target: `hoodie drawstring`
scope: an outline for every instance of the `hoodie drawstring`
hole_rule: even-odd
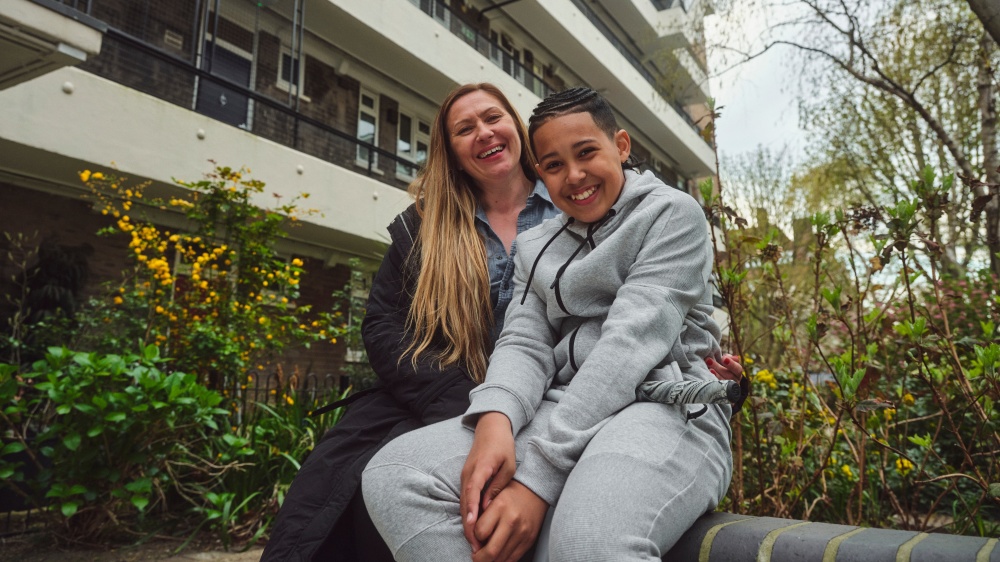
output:
[[[609,209],[604,217],[588,226],[586,235],[581,243],[557,272],[555,279],[549,288],[556,288],[556,295],[559,306],[565,311],[565,307],[561,301],[557,285],[560,278],[568,266],[576,257],[586,244],[590,244],[592,248],[596,246],[593,240],[593,235],[596,231],[607,223],[616,213],[615,209]],[[539,252],[532,265],[520,302],[523,306],[538,264],[543,254],[553,242],[575,222],[574,218],[570,217],[567,221],[546,243]]]
[[[572,216],[567,221],[546,243],[536,257],[531,268],[521,299],[520,304],[523,305],[538,264],[544,252],[569,226],[575,222],[575,220]]]
[[[586,235],[576,249],[559,269],[556,274],[553,282],[549,288],[554,289],[557,302],[561,309],[568,314],[569,312],[562,301],[558,285],[559,280],[565,271],[583,248],[589,243],[592,247],[596,247],[593,240],[593,234],[613,217],[616,213],[615,209],[609,209],[605,216],[599,220],[589,225]]]

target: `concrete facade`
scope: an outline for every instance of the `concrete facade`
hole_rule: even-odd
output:
[[[714,170],[714,155],[691,118],[704,109],[705,85],[685,73],[691,95],[669,99],[662,82],[679,78],[664,73],[652,55],[667,55],[681,65],[696,59],[699,21],[708,11],[658,7],[647,0],[521,0],[498,7],[488,0],[164,0],[11,0],[0,5],[0,40],[13,41],[26,36],[71,46],[83,55],[51,65],[50,55],[38,50],[0,57],[0,77],[6,67],[19,69],[17,79],[0,80],[0,207],[5,231],[38,230],[43,237],[92,246],[93,284],[114,278],[119,241],[90,236],[102,222],[83,199],[80,170],[116,171],[136,181],[150,181],[152,194],[175,195],[183,192],[173,179],[196,180],[213,168],[209,160],[231,167],[245,166],[268,187],[257,203],[267,207],[276,193],[286,199],[309,192],[308,207],[319,211],[294,230],[280,252],[306,260],[309,277],[303,285],[303,299],[318,307],[329,306],[329,294],[348,280],[348,260],[359,257],[369,271],[376,266],[387,241],[386,224],[411,201],[405,191],[429,146],[429,128],[441,98],[459,83],[489,81],[499,85],[525,117],[546,93],[581,84],[604,92],[634,139],[635,151],[666,181],[685,190]],[[300,368],[320,373],[338,369],[345,351],[338,347],[289,355]],[[175,228],[180,217],[160,212],[158,220]],[[691,5],[708,6],[707,0],[695,0]]]

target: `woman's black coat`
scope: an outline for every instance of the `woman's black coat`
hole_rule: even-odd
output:
[[[371,366],[380,379],[380,389],[354,403],[339,422],[325,435],[305,461],[290,487],[271,533],[261,561],[310,561],[320,552],[322,560],[353,560],[357,555],[353,549],[354,533],[344,512],[360,487],[361,472],[371,458],[382,446],[401,434],[443,420],[461,415],[469,405],[468,394],[475,384],[461,367],[438,368],[430,360],[421,360],[414,369],[408,356],[400,360],[400,355],[409,342],[405,329],[406,316],[411,303],[416,274],[411,250],[419,228],[420,219],[412,205],[389,224],[391,243],[371,287],[362,333]]]

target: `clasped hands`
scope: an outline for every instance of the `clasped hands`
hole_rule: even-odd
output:
[[[514,439],[509,419],[501,412],[488,412],[481,415],[476,426],[474,441],[462,471],[460,505],[464,533],[472,548],[474,562],[517,562],[534,543],[538,535],[548,507],[547,503],[522,484],[513,479],[516,467]],[[705,359],[709,369],[718,379],[739,381],[743,375],[742,365],[731,355],[723,355],[721,364],[712,358]]]
[[[474,562],[517,562],[536,540],[548,507],[547,503],[522,484],[512,479],[516,468],[514,440],[509,419],[500,412],[489,412],[481,415],[476,426],[474,441],[461,474],[461,489],[460,506],[464,533],[472,548]]]

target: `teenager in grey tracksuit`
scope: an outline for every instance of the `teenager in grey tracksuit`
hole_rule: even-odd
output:
[[[719,355],[719,330],[713,319],[709,280],[713,258],[704,215],[698,203],[687,194],[666,186],[649,172],[641,175],[628,169],[620,194],[604,215],[585,224],[564,213],[517,237],[515,300],[507,311],[504,330],[491,357],[486,382],[471,392],[471,406],[464,417],[445,421],[403,436],[382,449],[367,466],[363,479],[364,496],[373,520],[398,560],[468,560],[472,549],[464,536],[459,504],[461,475],[480,414],[498,411],[509,417],[518,464],[513,478],[555,508],[550,537],[550,560],[658,560],[699,516],[715,507],[725,494],[731,477],[729,405],[671,405],[635,402],[635,387],[645,380],[716,380],[705,365],[705,358]],[[561,208],[553,186],[546,182],[555,203]]]

